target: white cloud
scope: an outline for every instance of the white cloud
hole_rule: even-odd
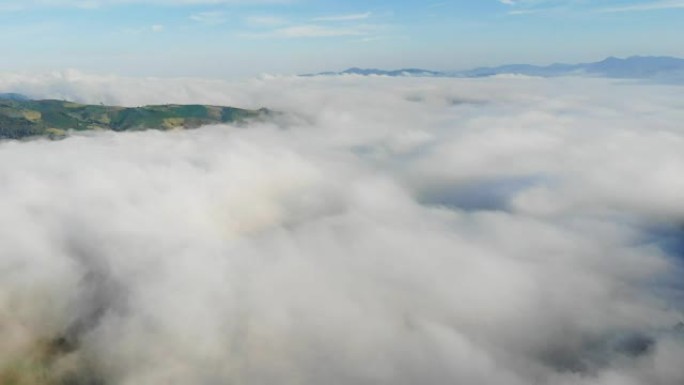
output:
[[[313,24],[305,24],[303,25],[294,25],[275,29],[267,32],[247,33],[242,34],[242,36],[252,38],[314,38],[333,37],[356,36],[364,36],[369,34],[372,27],[368,26],[335,27]]]
[[[244,4],[266,4],[289,3],[297,0],[193,0],[20,0],[5,0],[0,7],[0,11],[11,11],[35,7],[64,7],[87,8],[97,8],[107,6],[113,6],[130,4],[145,5],[175,6],[194,5]]]
[[[220,11],[209,11],[207,12],[202,12],[191,15],[190,19],[196,22],[209,25],[217,25],[225,23],[227,20],[225,13]]]
[[[314,21],[351,21],[362,20],[370,18],[372,14],[371,12],[365,12],[367,13],[351,14],[339,15],[320,17],[314,19]]]
[[[643,2],[627,5],[610,7],[602,8],[601,12],[613,13],[618,12],[627,12],[650,11],[660,10],[675,9],[680,9],[684,8],[684,1],[678,0],[666,0],[664,1],[657,1]]]
[[[56,141],[0,142],[0,173],[0,373],[25,361],[42,341],[67,334],[76,350],[62,355],[44,375],[91,373],[108,383],[152,385],[161,383],[396,384],[434,383],[620,385],[652,383],[678,385],[684,381],[679,362],[684,355],[684,339],[674,326],[682,320],[682,286],[668,240],[681,238],[684,157],[681,102],[684,89],[591,79],[423,79],[346,76],[334,78],[271,77],[240,82],[102,77],[72,72],[43,75],[1,75],[0,89],[38,96],[114,104],[203,103],[255,108],[265,106],[287,113],[274,121],[242,127],[218,126],[183,132],[90,133]]]
[[[269,27],[280,26],[288,23],[287,19],[283,18],[279,16],[263,15],[257,16],[250,16],[245,19],[246,23],[254,27]]]
[[[581,9],[606,13],[649,11],[684,8],[684,1],[680,0],[633,1],[606,1],[599,4],[595,3],[578,1],[558,0],[499,0],[500,3],[518,8],[524,8],[511,12],[511,14],[524,14],[548,11],[554,11],[576,9]]]

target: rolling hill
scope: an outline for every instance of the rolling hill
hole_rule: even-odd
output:
[[[188,129],[210,124],[231,123],[238,123],[261,117],[270,113],[267,109],[251,110],[229,107],[202,105],[157,105],[138,107],[124,107],[82,104],[57,100],[30,100],[18,94],[1,94],[0,101],[0,139],[19,139],[37,136],[56,138],[64,137],[70,131],[102,130],[125,131],[148,129],[166,130],[179,128]]]

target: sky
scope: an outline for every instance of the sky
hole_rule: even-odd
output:
[[[678,0],[517,0],[435,0],[431,1],[345,0],[4,0],[0,4],[0,45],[4,50],[0,71],[44,71],[74,69],[100,73],[143,76],[231,77],[251,76],[266,73],[297,73],[344,69],[351,66],[391,68],[419,67],[440,70],[454,70],[486,65],[594,61],[610,56],[651,55],[684,56],[681,38],[684,34],[684,1]]]

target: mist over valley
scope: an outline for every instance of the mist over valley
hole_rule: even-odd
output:
[[[684,216],[683,87],[603,79],[503,77],[477,79],[267,76],[239,81],[101,76],[71,71],[41,75],[0,74],[0,89],[36,100],[57,99],[92,106],[204,105],[280,111],[266,118],[237,124],[216,122],[190,130],[72,130],[61,140],[39,137],[0,140],[0,384],[134,385],[181,384],[556,384],[617,385],[648,384],[678,385],[684,382],[684,286],[682,282]]]

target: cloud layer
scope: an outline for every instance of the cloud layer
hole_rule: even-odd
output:
[[[514,384],[681,384],[684,378],[680,363],[683,357],[681,265],[684,182],[682,88],[610,82],[592,79],[537,79],[506,77],[488,79],[320,78],[266,77],[245,82],[108,78],[72,73],[1,76],[0,89],[36,96],[128,105],[197,102],[251,108],[266,106],[286,113],[277,121],[244,128],[217,126],[182,132],[90,133],[60,141],[0,142],[0,335],[0,376],[26,376],[27,363],[42,363],[44,380],[98,380],[108,384],[300,384],[304,383],[405,384],[425,383]]]

